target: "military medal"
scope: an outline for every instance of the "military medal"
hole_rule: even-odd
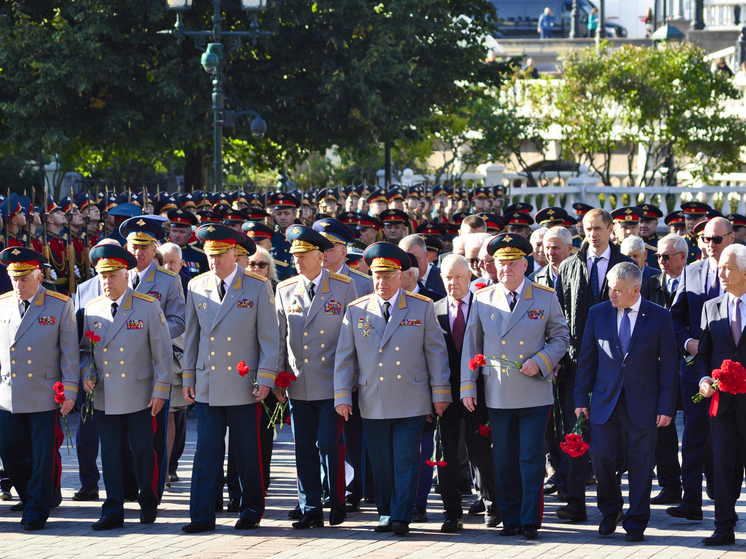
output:
[[[370,323],[369,316],[366,316],[365,321],[363,325],[363,337],[369,337],[370,335],[370,330],[372,327]]]

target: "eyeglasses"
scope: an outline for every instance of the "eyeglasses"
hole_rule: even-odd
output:
[[[730,235],[732,233],[729,233],[724,236],[702,237],[701,236],[702,241],[707,244],[711,242],[717,245],[721,244],[723,240],[726,236]]]
[[[268,267],[270,263],[266,262],[256,262],[248,261],[248,266],[253,269],[255,268],[264,269]]]
[[[478,266],[480,262],[479,258],[470,258],[469,260],[469,264],[472,266]]]
[[[676,252],[678,253],[670,254],[656,254],[657,259],[661,260],[664,262],[668,262],[672,256],[674,256],[678,254],[682,254],[684,252]]]

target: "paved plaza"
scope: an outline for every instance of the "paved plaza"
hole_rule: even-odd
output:
[[[291,432],[287,427],[279,433],[273,456],[271,485],[267,499],[267,510],[260,529],[246,532],[233,530],[238,515],[219,512],[216,532],[196,535],[184,535],[180,527],[188,522],[191,463],[196,441],[195,419],[193,414],[189,417],[186,449],[178,471],[181,480],[166,491],[155,525],[140,525],[137,503],[126,503],[125,528],[95,533],[89,526],[99,518],[101,502],[73,502],[70,497],[79,487],[75,450],[68,455],[63,444],[62,506],[54,509],[44,531],[25,533],[19,522],[21,514],[8,511],[17,500],[0,503],[0,559],[117,557],[122,558],[208,558],[239,557],[244,559],[333,557],[337,558],[396,559],[402,557],[454,559],[492,557],[595,559],[617,559],[654,557],[677,559],[713,559],[724,556],[728,559],[746,559],[746,523],[740,522],[736,529],[737,546],[722,548],[704,548],[699,541],[713,532],[713,502],[705,498],[704,521],[696,522],[675,519],[665,514],[665,506],[655,506],[645,542],[638,544],[625,543],[622,528],[610,537],[600,538],[596,532],[601,516],[595,507],[595,490],[588,488],[589,519],[586,524],[577,525],[560,522],[553,513],[560,504],[552,495],[545,502],[544,524],[538,540],[528,541],[520,537],[498,537],[498,529],[485,529],[482,516],[465,518],[465,531],[455,535],[441,534],[439,530],[442,521],[439,496],[431,492],[428,510],[430,522],[411,525],[412,531],[406,538],[372,532],[378,518],[373,507],[366,505],[360,512],[350,514],[344,525],[300,532],[292,529],[286,513],[297,504]],[[742,505],[738,511],[742,518],[746,517],[746,509]],[[71,416],[72,435],[78,416]],[[465,497],[465,509],[474,500]]]

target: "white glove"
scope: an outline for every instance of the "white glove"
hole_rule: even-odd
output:
[[[52,281],[56,281],[57,279],[57,275],[55,270],[54,269],[50,269],[50,277]]]
[[[79,269],[77,265],[74,265],[74,273],[77,278],[80,278],[81,276]]]

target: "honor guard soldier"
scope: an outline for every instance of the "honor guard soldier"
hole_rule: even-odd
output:
[[[401,290],[401,272],[410,268],[409,256],[401,249],[389,243],[375,243],[365,250],[364,259],[372,271],[375,291],[350,303],[345,316],[335,358],[335,401],[337,413],[348,419],[352,410],[352,393],[357,388],[368,452],[371,457],[379,524],[374,530],[404,535],[408,532],[413,513],[419,474],[421,433],[427,417],[436,412],[440,417],[451,401],[447,350],[431,299]],[[458,457],[443,457],[454,461]]]
[[[497,504],[503,516],[502,536],[522,535],[528,539],[536,539],[542,520],[543,498],[542,488],[545,474],[544,435],[553,401],[553,377],[555,369],[569,347],[569,330],[554,290],[525,278],[526,258],[532,251],[531,244],[524,238],[508,233],[491,238],[486,252],[495,258],[499,283],[479,290],[475,293],[465,333],[461,358],[461,399],[468,410],[473,412],[477,397],[476,380],[481,371],[470,363],[479,353],[489,360],[481,368],[493,441]]]
[[[17,194],[11,193],[9,197],[0,204],[0,214],[2,221],[4,227],[2,231],[2,241],[5,245],[7,237],[7,248],[14,247],[22,247],[24,243],[22,242],[23,228],[26,224],[26,217]]]
[[[172,379],[172,345],[165,317],[156,298],[131,290],[126,270],[135,268],[137,261],[126,249],[113,245],[98,245],[91,250],[90,259],[98,274],[103,294],[89,302],[85,309],[83,332],[93,332],[101,340],[95,343],[85,335],[79,348],[85,390],[94,395],[94,416],[100,437],[103,472],[107,498],[103,505],[101,519],[91,526],[95,531],[123,527],[125,495],[122,466],[122,430],[127,426],[135,463],[141,524],[151,524],[156,520],[158,501],[156,490],[157,462],[153,446],[154,418],[168,400]]]
[[[368,275],[352,269],[346,263],[347,245],[355,242],[354,235],[346,225],[333,218],[326,218],[314,222],[313,230],[320,233],[331,245],[323,254],[323,266],[327,271],[346,276],[352,280],[358,295],[373,293],[372,279]]]
[[[285,233],[288,227],[293,224],[299,203],[295,197],[284,193],[273,193],[271,196],[271,202],[274,208],[274,218],[276,230],[272,238],[272,247],[270,252],[275,261],[287,264],[287,266],[277,266],[278,279],[281,281],[294,275],[295,271],[292,267],[292,262],[291,253],[289,252],[290,244],[285,237]]]
[[[67,245],[61,234],[65,223],[65,216],[62,210],[54,201],[52,197],[48,195],[45,213],[46,223],[46,237],[47,247],[43,247],[43,239],[34,241],[33,245],[35,249],[49,258],[50,264],[50,278],[58,292],[67,293],[69,284],[68,277],[69,261],[67,253]]]
[[[379,218],[382,223],[386,239],[389,243],[396,244],[403,238],[409,234],[409,226],[410,222],[409,217],[405,212],[399,209],[390,209],[381,213]]]
[[[259,404],[275,386],[278,360],[279,338],[274,296],[270,282],[261,276],[242,269],[236,264],[237,242],[248,240],[243,234],[218,224],[199,227],[197,236],[204,245],[211,271],[191,280],[188,291],[183,376],[184,398],[195,405],[197,416],[197,444],[193,465],[190,506],[191,522],[181,529],[188,534],[215,530],[215,491],[222,474],[226,428],[229,422],[235,430],[232,438],[241,489],[239,516],[235,529],[250,529],[258,527],[265,508],[258,431],[263,410]],[[243,361],[248,369],[249,378],[243,378],[238,366]]]
[[[734,243],[743,245],[746,244],[746,217],[742,215],[738,214],[730,214],[725,216],[731,223],[732,225],[735,238],[734,239]]]
[[[586,213],[587,213],[594,208],[588,204],[577,202],[572,205],[572,207],[575,211],[575,216],[577,220],[576,227],[576,233],[573,237],[573,246],[579,249],[585,237],[585,234],[582,221]]]
[[[356,299],[355,287],[348,276],[330,272],[322,266],[325,251],[333,248],[332,243],[319,233],[305,226],[293,225],[286,231],[299,275],[277,284],[277,312],[280,339],[279,368],[295,374],[297,378],[288,389],[295,451],[301,518],[292,525],[296,530],[324,526],[322,482],[317,461],[320,454],[328,486],[331,505],[329,525],[338,525],[346,520],[345,501],[345,475],[341,437],[342,419],[334,409],[334,371],[332,365],[345,311],[349,303]],[[276,389],[277,398],[284,402],[283,394]]]
[[[192,227],[196,227],[198,223],[196,214],[184,209],[173,209],[168,212],[168,218],[170,222],[170,241],[176,244],[181,248],[182,254],[182,259],[189,272],[190,277],[193,278],[209,270],[206,256],[198,241],[191,241],[192,233]]]
[[[114,221],[112,224],[114,228],[112,232],[104,238],[109,238],[117,241],[122,247],[126,246],[127,241],[120,233],[120,227],[123,222],[132,217],[141,216],[142,212],[139,206],[131,203],[124,203],[112,208],[108,213],[107,219],[110,218]]]
[[[72,410],[78,390],[77,326],[72,301],[66,296],[44,289],[40,266],[47,264],[47,259],[33,250],[21,247],[9,247],[0,254],[0,262],[6,266],[14,289],[0,297],[0,313],[3,319],[0,323],[0,447],[5,470],[11,478],[23,505],[23,516],[21,522],[26,530],[42,529],[49,515],[53,492],[53,474],[56,451],[55,432],[58,428],[58,412],[66,415]],[[60,401],[55,397],[56,383],[65,385]]]
[[[648,203],[636,206],[643,210],[643,214],[640,218],[640,225],[639,230],[640,236],[647,245],[648,255],[647,265],[654,268],[659,269],[657,259],[655,254],[657,250],[657,245],[659,237],[656,231],[659,219],[663,217],[662,211],[657,207]]]
[[[614,229],[616,240],[616,244],[620,246],[624,239],[630,236],[640,236],[641,225],[640,225],[646,210],[639,206],[633,207],[623,207],[612,211],[611,215],[614,221]],[[655,255],[656,247],[646,243],[645,246],[646,253],[645,258],[645,263],[654,268],[659,269],[656,256]]]
[[[699,223],[707,218],[707,212],[711,210],[710,205],[695,201],[680,204],[681,209],[684,213],[686,227],[686,231],[683,236],[687,241],[689,245],[689,251],[687,261],[687,265],[702,258],[702,252],[697,243],[697,236],[694,229]]]

